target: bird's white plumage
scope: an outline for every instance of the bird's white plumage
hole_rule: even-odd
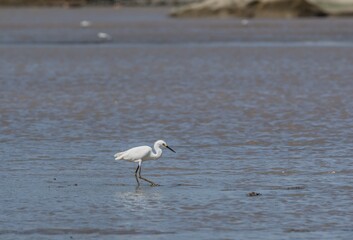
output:
[[[133,162],[137,162],[149,160],[155,160],[161,157],[162,155],[162,149],[160,148],[168,148],[172,151],[175,151],[171,149],[170,149],[165,141],[161,140],[159,140],[154,143],[154,152],[151,147],[147,146],[141,146],[132,148],[123,152],[119,152],[114,155],[116,161],[117,160],[124,160]]]
[[[115,158],[115,160],[125,160],[135,162],[141,160],[150,160],[148,159],[152,152],[152,148],[148,146],[138,146],[140,147],[135,147],[123,152],[116,153],[114,156]]]

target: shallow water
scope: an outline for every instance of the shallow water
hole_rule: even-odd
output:
[[[207,239],[248,239],[252,237],[264,239],[350,239],[353,231],[353,166],[352,159],[353,95],[353,38],[352,19],[257,20],[244,27],[235,19],[178,20],[165,18],[165,9],[128,9],[124,10],[94,9],[69,10],[53,9],[1,9],[0,68],[0,119],[1,125],[0,194],[0,239],[174,239],[188,238]],[[143,164],[143,175],[162,185],[153,188],[144,183],[137,189],[134,176],[135,164],[114,161],[113,153],[138,145],[152,145],[156,139],[164,139],[176,150],[176,154],[166,150],[161,160]],[[96,38],[96,31],[110,31],[113,41],[103,42]],[[85,19],[94,21],[90,29],[79,28],[79,22]],[[246,195],[253,191],[263,194],[255,198]]]

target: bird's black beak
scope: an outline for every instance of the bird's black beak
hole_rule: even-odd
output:
[[[168,146],[164,146],[173,152],[176,153],[173,149]]]

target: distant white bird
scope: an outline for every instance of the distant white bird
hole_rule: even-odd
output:
[[[167,148],[173,152],[176,153],[173,149],[168,146],[166,142],[162,140],[159,140],[154,143],[154,151],[156,152],[153,152],[152,148],[148,146],[143,146],[135,147],[123,152],[119,152],[114,155],[116,161],[117,160],[124,160],[132,162],[137,162],[138,164],[137,168],[135,172],[135,177],[138,184],[139,185],[140,184],[138,179],[140,179],[144,180],[148,182],[153,186],[159,186],[159,185],[141,176],[141,166],[143,161],[154,160],[155,160],[159,159],[162,155],[162,151],[161,147],[163,148]]]
[[[80,22],[80,26],[83,27],[90,27],[92,25],[90,21],[84,20]]]
[[[103,32],[100,32],[97,34],[98,38],[99,38],[103,40],[111,40],[112,39],[111,35],[108,34]]]

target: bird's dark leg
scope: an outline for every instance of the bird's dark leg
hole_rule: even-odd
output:
[[[140,185],[137,175],[139,168],[140,170],[140,165],[138,165],[135,172],[135,176],[138,186]]]
[[[143,180],[150,183],[152,187],[153,186],[161,186],[157,184],[141,176],[141,169],[142,169],[140,165],[139,172],[138,174],[140,175],[138,177]]]

